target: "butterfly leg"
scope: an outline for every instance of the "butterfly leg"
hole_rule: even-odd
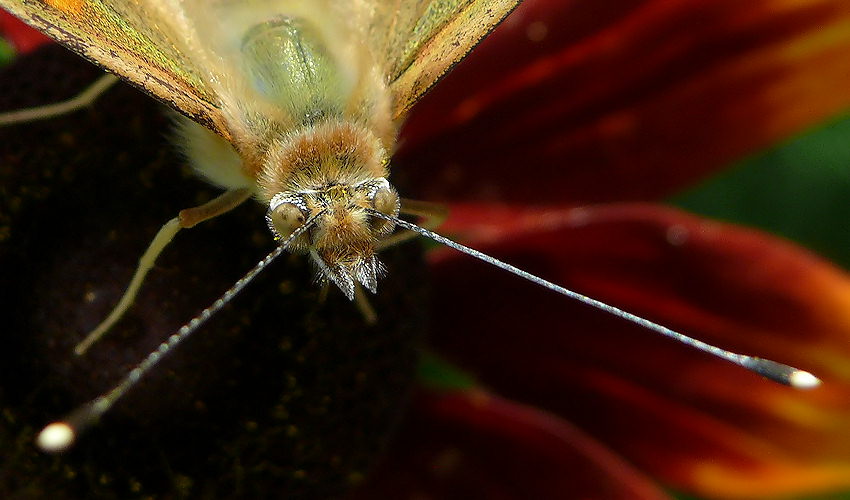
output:
[[[237,189],[228,191],[200,206],[183,210],[175,217],[162,226],[140,259],[139,264],[126,290],[116,306],[112,310],[108,316],[79,343],[75,346],[74,351],[77,355],[83,355],[89,347],[97,341],[120,319],[133,303],[138,292],[146,276],[155,264],[156,259],[182,228],[190,228],[201,222],[214,218],[235,208],[251,196],[251,191],[247,189]]]
[[[0,113],[0,126],[20,124],[52,118],[77,111],[90,105],[111,87],[120,80],[116,75],[106,74],[99,78],[91,85],[76,96],[63,102],[8,112]]]
[[[436,203],[401,198],[400,214],[417,216],[424,220],[418,225],[426,229],[432,230],[437,228],[445,221],[448,216],[448,211],[446,206]],[[394,246],[412,239],[419,235],[412,231],[404,230],[393,234],[382,240],[377,244],[376,249],[380,250]]]

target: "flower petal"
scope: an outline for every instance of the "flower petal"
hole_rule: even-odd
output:
[[[668,497],[628,464],[573,426],[556,417],[476,389],[468,392],[421,393],[389,456],[372,481],[366,484],[354,498],[483,498],[492,499],[547,498],[664,499]]]
[[[49,38],[37,31],[31,28],[7,12],[0,9],[0,34],[14,45],[15,49],[20,53],[27,53],[46,43],[50,42]]]
[[[691,0],[624,0],[605,2],[565,2],[561,0],[528,0],[417,106],[403,133],[403,142],[397,161],[425,199],[553,202],[651,199],[666,196],[736,159],[771,144],[850,106],[850,4],[844,0],[787,1]]]
[[[764,496],[822,491],[850,486],[850,380],[850,280],[846,274],[793,245],[765,235],[650,205],[623,205],[578,209],[513,209],[501,206],[456,206],[447,229],[465,235],[477,247],[542,276],[722,347],[762,356],[811,370],[824,379],[824,387],[807,393],[795,391],[614,318],[444,251],[434,254],[435,282],[442,284],[435,296],[434,342],[443,355],[470,370],[488,386],[509,397],[550,410],[575,423],[635,463],[678,488],[707,495],[730,496]],[[461,313],[449,314],[459,303],[464,305]]]

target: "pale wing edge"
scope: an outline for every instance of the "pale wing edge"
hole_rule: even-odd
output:
[[[217,106],[202,99],[198,92],[187,82],[152,65],[146,63],[144,58],[118,47],[112,46],[108,48],[90,43],[85,38],[66,29],[44,17],[26,4],[4,2],[3,7],[26,23],[105,70],[114,73],[170,107],[230,140],[230,134],[225,120]]]
[[[394,119],[399,119],[431,88],[471,51],[517,7],[522,0],[477,0],[464,9],[424,44],[411,64],[401,72],[399,76],[389,84],[393,99],[392,107]]]

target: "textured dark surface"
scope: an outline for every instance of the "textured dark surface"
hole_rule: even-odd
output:
[[[169,124],[158,104],[123,84],[90,108],[63,118],[0,130],[0,275],[3,346],[0,350],[0,498],[326,498],[338,495],[365,474],[403,411],[413,379],[423,311],[422,262],[410,245],[382,256],[390,271],[372,301],[379,314],[379,326],[366,327],[357,309],[333,289],[324,304],[304,257],[284,256],[218,316],[170,356],[68,454],[51,458],[36,451],[32,439],[41,426],[108,388],[147,352],[224,290],[273,248],[260,209],[253,201],[227,215],[180,234],[159,260],[133,309],[106,338],[80,359],[71,354],[72,346],[109,311],[125,287],[141,253],[160,225],[182,209],[213,197],[216,191],[192,177],[166,140]],[[0,110],[53,101],[74,94],[98,77],[98,71],[59,48],[49,47],[4,70],[0,78]]]

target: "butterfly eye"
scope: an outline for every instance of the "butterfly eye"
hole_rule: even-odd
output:
[[[267,213],[267,219],[270,228],[275,235],[277,239],[286,239],[297,229],[302,226],[308,217],[303,210],[293,203],[281,203]],[[296,250],[300,249],[308,244],[308,234],[306,233],[295,240],[289,248]]]
[[[381,188],[376,191],[372,200],[372,205],[374,209],[380,212],[394,217],[398,215],[400,207],[400,201],[397,193],[391,186]],[[392,231],[394,224],[387,220],[375,218],[373,221],[373,229],[377,236],[385,235]]]
[[[400,205],[399,197],[395,190],[390,187],[385,187],[377,190],[372,201],[373,208],[387,215],[397,216],[399,211]]]

